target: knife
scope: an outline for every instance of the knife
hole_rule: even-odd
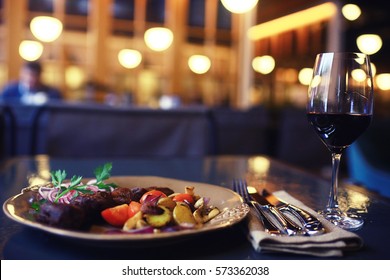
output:
[[[318,235],[325,233],[325,229],[319,220],[315,216],[304,210],[294,205],[288,203],[280,199],[271,193],[264,189],[262,193],[265,198],[270,204],[275,206],[280,212],[285,213],[290,213],[299,220],[302,224],[307,235],[313,236]]]
[[[251,197],[260,205],[263,210],[263,214],[267,215],[270,219],[277,222],[281,227],[283,233],[290,236],[299,235],[305,235],[306,231],[289,218],[284,215],[283,214],[280,209],[271,204],[265,197],[261,195],[257,192],[250,192]],[[264,209],[265,211],[267,213],[264,213]]]

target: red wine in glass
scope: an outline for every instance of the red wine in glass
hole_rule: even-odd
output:
[[[349,114],[331,113],[329,114],[325,113],[308,113],[307,115],[309,123],[312,125],[316,133],[331,152],[336,153],[340,153],[357,139],[369,126],[372,119],[372,115],[360,114]]]
[[[313,69],[313,75],[312,80],[309,86],[309,97],[307,105],[307,117],[309,122],[321,140],[327,147],[330,151],[332,155],[332,182],[329,194],[328,202],[326,208],[320,212],[324,217],[339,227],[349,230],[356,230],[362,227],[364,221],[355,217],[350,217],[339,209],[337,196],[338,194],[338,176],[340,163],[342,152],[358,138],[369,126],[372,118],[373,110],[373,87],[371,65],[369,57],[367,55],[359,53],[322,53],[317,55]]]

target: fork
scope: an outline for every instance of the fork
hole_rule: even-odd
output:
[[[244,202],[253,207],[257,215],[257,216],[264,226],[266,232],[270,234],[271,235],[281,235],[282,233],[280,229],[275,225],[275,223],[268,218],[267,217],[264,210],[263,210],[261,205],[252,199],[247,189],[246,183],[241,180],[237,179],[233,181],[233,190],[236,192],[243,198]]]
[[[300,235],[305,235],[305,231],[298,225],[293,221],[286,216],[278,209],[268,204],[264,205],[256,201],[248,191],[246,181],[241,179],[235,179],[233,184],[239,192],[239,193],[247,203],[251,205],[255,208],[259,210],[264,218],[264,222],[269,221],[273,226],[279,230],[280,234],[291,236]]]

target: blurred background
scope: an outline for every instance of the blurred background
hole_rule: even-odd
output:
[[[203,105],[209,107],[247,108],[261,106],[279,107],[289,105],[304,107],[307,94],[307,86],[316,53],[328,51],[358,51],[370,54],[375,70],[375,90],[378,103],[382,107],[390,101],[390,26],[386,8],[388,3],[383,0],[326,1],[286,0],[223,0],[6,0],[0,0],[0,87],[18,78],[20,68],[24,60],[40,60],[43,65],[43,77],[45,82],[60,89],[66,101],[76,102],[83,101],[104,103],[115,106],[139,105],[153,108],[186,105]],[[238,4],[238,10],[228,7],[229,3]]]
[[[342,172],[345,177],[379,191],[389,192],[390,178],[390,109],[390,23],[387,10],[388,2],[384,0],[338,0],[332,1],[304,0],[42,0],[0,0],[0,88],[18,80],[22,66],[29,61],[40,61],[43,68],[43,83],[61,90],[62,100],[57,104],[30,103],[0,107],[0,159],[6,157],[43,154],[55,157],[163,157],[221,155],[266,155],[330,178],[330,154],[309,126],[305,112],[308,88],[316,53],[343,51],[362,52],[370,55],[374,77],[375,115],[371,127],[347,151],[343,157]]]

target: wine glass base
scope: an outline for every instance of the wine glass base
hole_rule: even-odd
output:
[[[343,229],[350,231],[354,231],[358,230],[363,227],[364,222],[363,220],[349,217],[345,214],[337,210],[327,209],[323,211],[318,212],[323,216],[323,217],[335,225]]]

